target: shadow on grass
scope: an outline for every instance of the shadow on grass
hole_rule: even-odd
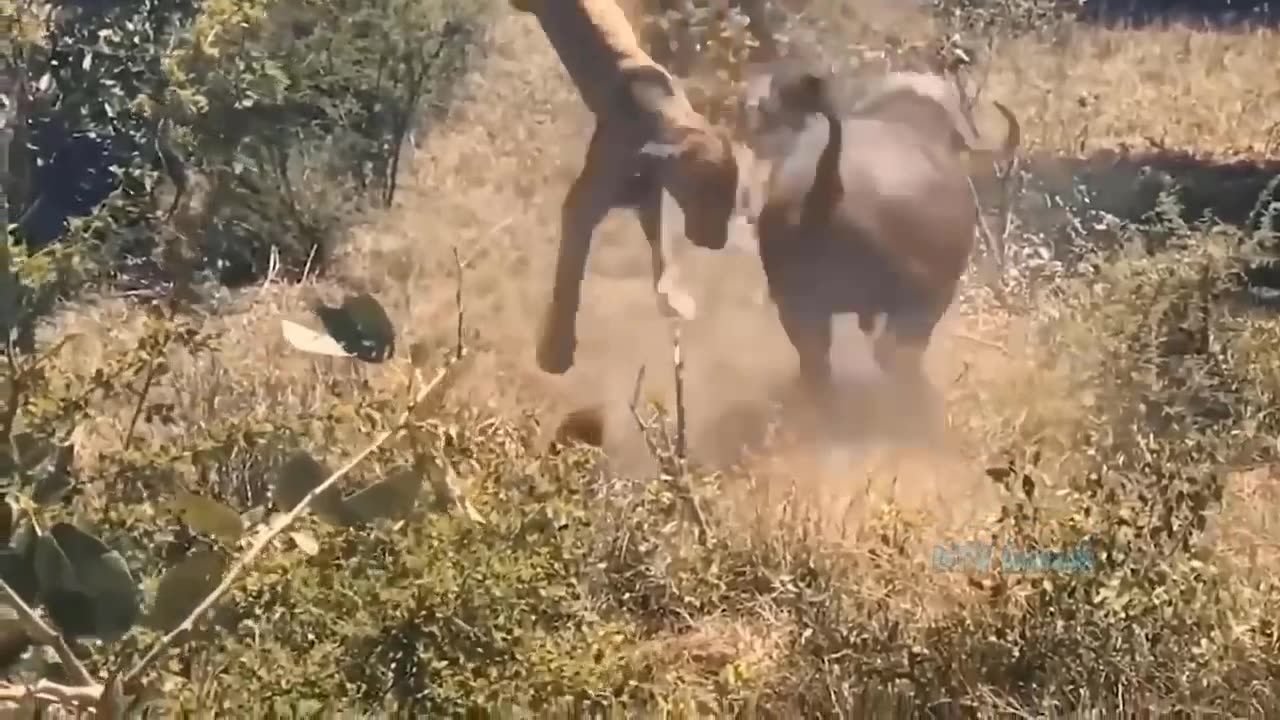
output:
[[[1257,26],[1275,27],[1280,21],[1280,3],[1273,0],[1100,0],[1084,3],[1078,17],[1081,21],[1092,24],[1111,26],[1119,25],[1133,28],[1172,23],[1177,23],[1217,30],[1225,30]]]
[[[1048,249],[1053,259],[1070,267],[1083,251],[1116,247],[1121,237],[1115,232],[1119,223],[1143,224],[1174,215],[1189,226],[1206,219],[1238,227],[1244,236],[1273,229],[1280,214],[1280,160],[1216,159],[1173,150],[1125,151],[1103,150],[1084,157],[1033,155],[1023,160],[1021,177],[1016,181],[1012,213],[1017,217],[1017,235]],[[1280,289],[1280,247],[1275,247],[1274,236],[1269,250],[1278,259],[1259,263],[1245,271],[1246,282],[1253,288]],[[978,186],[983,206],[989,213],[1000,206],[998,188],[988,179]],[[1157,234],[1153,234],[1147,251],[1160,250]]]

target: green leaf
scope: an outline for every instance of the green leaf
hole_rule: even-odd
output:
[[[94,635],[105,640],[113,640],[127,632],[137,620],[140,612],[140,591],[122,556],[94,537],[66,522],[53,525],[46,536],[54,539],[73,568],[75,581],[92,602]]]
[[[233,509],[220,502],[179,489],[174,504],[186,524],[197,532],[213,536],[231,543],[236,542],[244,532],[243,520]]]
[[[293,531],[288,533],[289,537],[293,540],[296,546],[304,553],[309,556],[315,556],[319,551],[319,545],[316,539],[311,535],[307,533],[299,531]]]
[[[423,483],[421,477],[412,467],[402,466],[393,470],[386,479],[374,484],[347,498],[345,504],[356,522],[371,522],[377,519],[400,519],[407,516],[415,506]]]
[[[292,456],[280,470],[273,488],[273,499],[282,511],[290,511],[331,474],[326,468],[304,451],[299,451]],[[340,492],[336,487],[331,487],[314,500],[310,508],[319,517],[327,522],[337,525],[347,525],[349,514]]]
[[[366,292],[346,298],[341,306],[334,308],[319,303],[313,308],[328,333],[350,354],[366,362],[375,363],[383,362],[394,353],[395,333],[393,325],[385,310],[377,300]]]
[[[218,585],[227,566],[227,556],[218,550],[200,550],[188,555],[177,565],[169,569],[161,578],[157,591],[154,605],[148,618],[148,626],[163,632],[169,632],[179,626],[196,606]]]

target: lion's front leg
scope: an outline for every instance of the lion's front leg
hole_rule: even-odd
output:
[[[561,232],[551,301],[547,309],[537,350],[538,365],[545,372],[559,374],[567,372],[573,365],[576,346],[576,316],[579,308],[581,284],[584,278],[593,232],[611,208],[629,174],[633,149],[597,127],[590,141],[583,168],[571,187],[562,205]]]
[[[655,182],[648,188],[637,207],[637,211],[645,237],[650,246],[653,280],[658,300],[659,311],[666,317],[679,317],[685,320],[692,320],[696,315],[696,302],[679,280],[678,267],[674,261],[672,234],[664,221],[669,218],[669,211],[674,204],[660,183]]]

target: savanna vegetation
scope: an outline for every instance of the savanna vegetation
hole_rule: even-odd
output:
[[[867,386],[850,398],[866,415],[866,438],[841,458],[814,453],[773,408],[794,366],[751,256],[684,250],[701,315],[681,329],[681,397],[676,401],[669,327],[656,315],[640,233],[625,216],[603,225],[584,292],[578,369],[558,378],[533,368],[533,334],[550,280],[561,194],[578,169],[591,120],[533,21],[497,0],[134,0],[112,3],[0,0],[4,241],[0,246],[0,464],[8,503],[0,508],[1,702],[24,718],[39,704],[90,707],[99,715],[334,716],[340,713],[427,716],[1063,717],[1210,713],[1262,717],[1280,711],[1280,567],[1276,507],[1280,443],[1280,326],[1272,305],[1280,176],[1280,38],[1268,27],[1098,26],[1064,3],[965,0],[917,6],[813,0],[787,30],[791,42],[818,47],[849,76],[881,67],[953,66],[971,89],[1003,100],[1024,122],[1024,147],[1018,163],[978,182],[990,237],[930,353],[930,370],[947,403],[947,438],[923,447],[910,441],[911,411]],[[711,86],[734,80],[747,34],[702,16]],[[1033,549],[1076,551],[1069,568],[1000,562]],[[940,563],[950,543],[992,546],[989,562]]]

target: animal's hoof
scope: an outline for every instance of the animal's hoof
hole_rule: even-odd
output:
[[[536,355],[539,368],[546,373],[561,375],[565,373],[573,366],[576,347],[576,341],[572,336],[568,337],[557,336],[546,332],[539,343]]]
[[[695,319],[697,310],[696,302],[688,293],[675,289],[659,295],[659,308],[664,317],[672,318],[677,317],[688,322]]]
[[[664,317],[678,317],[683,320],[690,321],[696,317],[697,307],[693,297],[682,288],[674,278],[674,273],[669,269],[662,277],[657,284],[656,290],[658,295],[659,310]]]

